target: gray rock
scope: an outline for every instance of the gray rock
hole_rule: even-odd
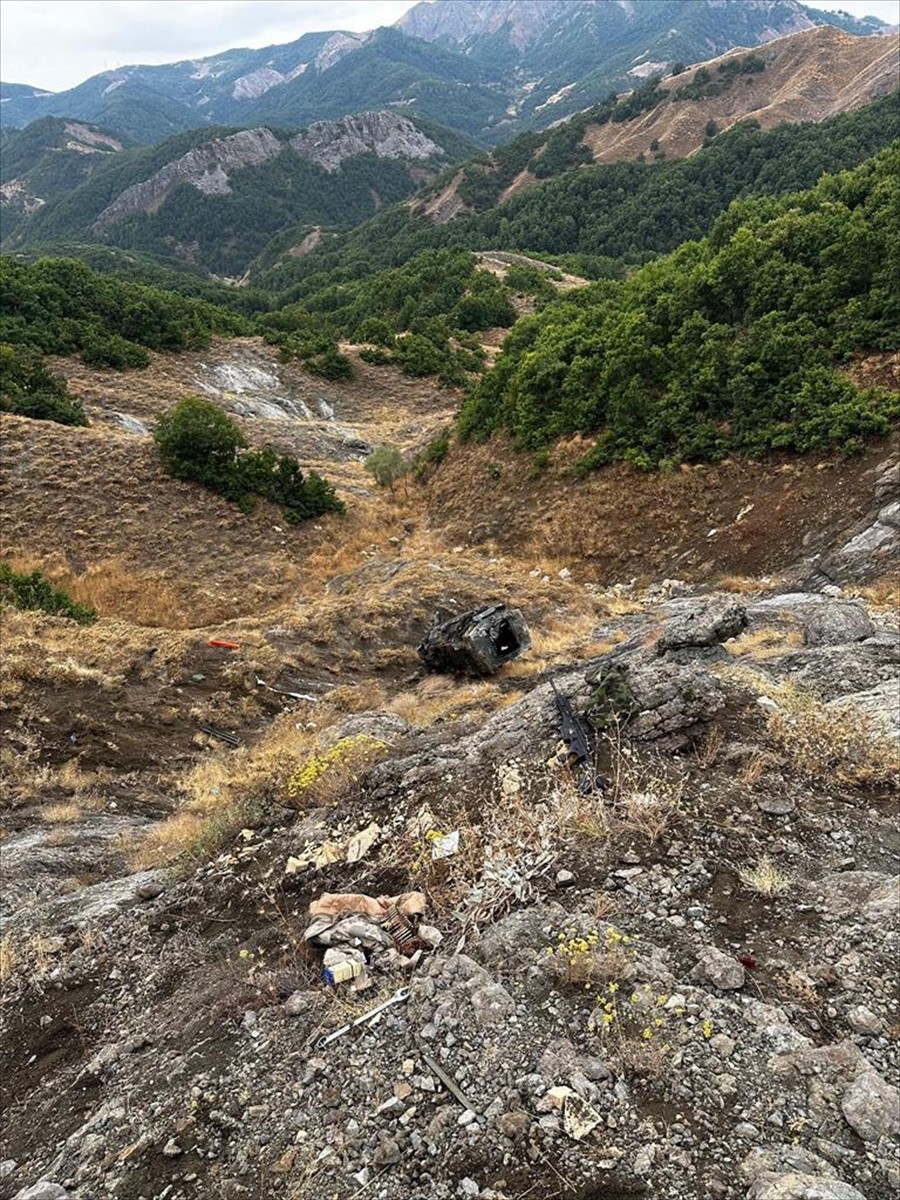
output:
[[[14,1195],[13,1200],[68,1200],[69,1192],[59,1184],[43,1181],[22,1189]]]
[[[862,641],[875,633],[875,628],[865,609],[862,605],[850,602],[830,601],[809,612],[803,619],[804,634],[807,645],[838,645]]]
[[[303,991],[296,991],[284,1001],[281,1007],[284,1014],[292,1017],[301,1015],[307,1011],[309,1007],[309,998],[307,993]]]
[[[900,1093],[875,1072],[870,1070],[860,1075],[850,1084],[841,1101],[841,1109],[847,1122],[864,1141],[876,1141],[882,1136],[893,1137],[900,1133]]]
[[[741,988],[745,981],[745,971],[743,966],[735,959],[714,947],[707,947],[702,952],[693,974],[704,982],[723,990],[732,990]]]
[[[811,886],[812,894],[821,896],[826,914],[837,920],[852,918],[895,925],[900,914],[900,880],[884,873],[869,871],[845,871],[829,874]]]
[[[663,654],[667,651],[690,647],[711,647],[738,635],[747,627],[748,619],[745,607],[736,601],[713,600],[674,617],[665,626],[656,646],[658,654]]]
[[[161,202],[176,185],[186,182],[205,194],[227,194],[231,191],[227,171],[261,164],[281,154],[284,146],[268,128],[241,131],[224,138],[213,138],[160,168],[154,175],[125,189],[98,216],[92,228],[97,231],[126,217],[148,209],[151,205]]]
[[[662,748],[673,750],[679,748],[701,733],[705,725],[725,704],[724,694],[716,678],[699,663],[678,663],[657,658],[643,659],[643,652],[639,651],[632,657],[616,658],[614,652],[600,660],[586,675],[587,681],[595,686],[598,714],[602,717],[607,713],[625,716],[627,736],[634,741],[656,742]]]
[[[830,702],[829,707],[854,708],[858,710],[870,719],[875,729],[888,736],[900,737],[900,678],[887,679],[864,691],[852,693]]]
[[[839,1180],[829,1176],[798,1173],[776,1174],[766,1172],[757,1178],[751,1186],[747,1194],[747,1200],[866,1200],[865,1196],[853,1187]]]
[[[483,1028],[502,1024],[511,1016],[515,1014],[516,1007],[515,1002],[509,992],[498,983],[491,981],[471,991],[471,1003],[476,1023]]]
[[[848,1023],[854,1032],[864,1035],[877,1035],[884,1027],[884,1021],[864,1005],[857,1005],[848,1013],[847,1018]]]
[[[776,1175],[795,1173],[811,1175],[828,1175],[832,1169],[830,1163],[819,1155],[803,1147],[783,1144],[754,1147],[738,1166],[740,1176],[751,1183],[764,1173]]]
[[[372,111],[344,117],[339,120],[315,122],[304,131],[291,139],[291,148],[300,156],[331,172],[338,170],[345,159],[363,153],[369,153],[381,158],[423,160],[446,157],[441,147],[426,136],[407,118],[396,113],[380,111]]]

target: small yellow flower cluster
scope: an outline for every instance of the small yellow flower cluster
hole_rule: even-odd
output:
[[[364,761],[376,753],[386,749],[386,744],[365,734],[359,734],[341,739],[327,750],[312,757],[295,770],[287,782],[286,789],[289,796],[297,798],[307,792],[326,775],[338,768],[346,768],[357,760]]]
[[[561,958],[567,981],[583,983],[586,990],[590,990],[592,986],[592,978],[595,972],[595,953],[600,941],[600,934],[594,929],[582,938],[575,930],[555,933],[556,944],[546,947],[547,956]]]

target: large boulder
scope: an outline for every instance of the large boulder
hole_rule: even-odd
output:
[[[712,600],[677,614],[666,623],[656,646],[658,654],[686,648],[706,648],[714,646],[740,634],[748,625],[747,609],[741,604],[732,600]]]
[[[882,1137],[896,1137],[900,1130],[900,1094],[896,1088],[891,1086],[875,1071],[869,1070],[861,1074],[850,1084],[841,1101],[841,1109],[847,1122],[864,1141],[876,1141]]]
[[[832,601],[811,609],[803,618],[803,625],[806,645],[838,645],[862,641],[875,633],[875,628],[864,607],[854,602]]]
[[[632,657],[615,657],[614,653],[607,659],[603,659],[587,673],[586,679],[594,688],[592,703],[597,722],[619,718],[623,720],[628,737],[634,741],[653,742],[666,749],[678,749],[700,734],[712,717],[724,707],[725,701],[722,689],[716,678],[699,663],[685,663],[656,658],[644,659],[640,653]]]

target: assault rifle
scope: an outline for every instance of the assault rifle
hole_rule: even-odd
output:
[[[568,753],[567,765],[571,767],[579,766],[593,759],[590,733],[584,721],[576,715],[569,700],[558,691],[555,681],[551,679],[551,684],[554,693],[556,706],[560,718],[561,736],[566,745]]]

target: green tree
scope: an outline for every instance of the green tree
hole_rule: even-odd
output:
[[[176,478],[196,482],[210,489],[235,498],[239,490],[236,469],[238,451],[248,446],[246,440],[234,421],[214,404],[198,397],[186,397],[159,419],[154,435],[165,469]]]
[[[364,462],[365,469],[373,476],[377,484],[382,487],[388,487],[393,495],[394,486],[397,481],[408,473],[410,466],[399,449],[392,446],[381,446],[372,451],[367,457]]]

